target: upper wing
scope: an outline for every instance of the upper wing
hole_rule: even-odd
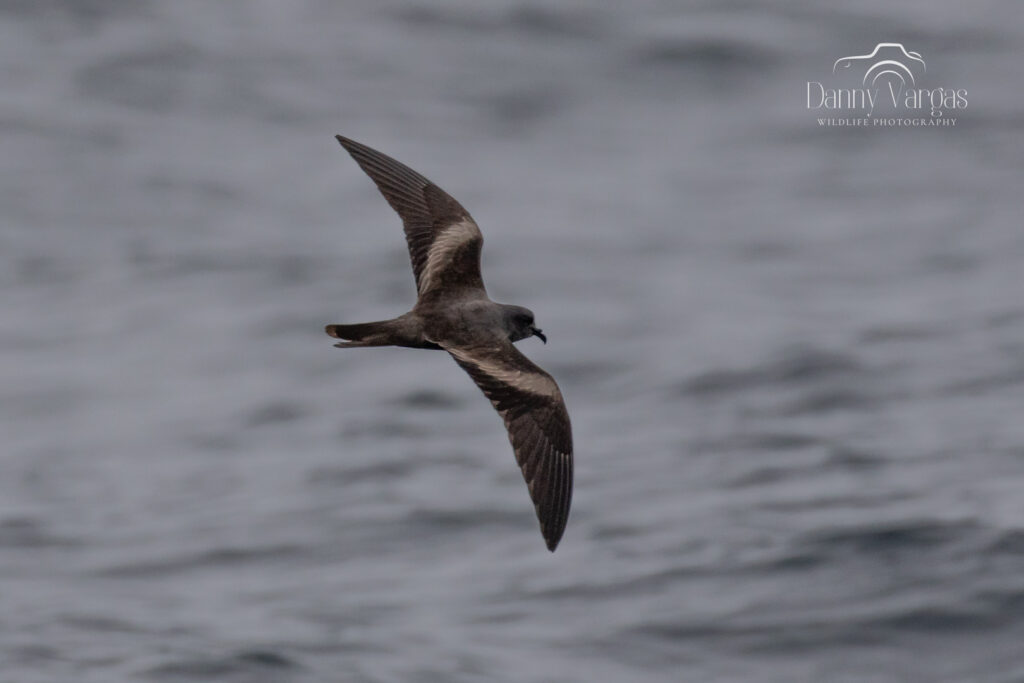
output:
[[[490,400],[504,421],[518,462],[528,487],[548,549],[554,551],[564,531],[571,503],[573,479],[572,435],[569,417],[559,389],[553,378],[518,351],[511,342],[468,348],[445,348],[472,378]]]
[[[367,146],[339,135],[337,139],[375,183],[387,201],[402,218],[419,297],[440,291],[451,292],[463,289],[484,289],[480,269],[480,256],[483,240],[480,230],[467,211],[453,198],[420,174],[401,163]]]

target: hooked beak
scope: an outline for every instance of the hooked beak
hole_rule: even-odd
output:
[[[531,328],[532,335],[541,338],[542,342],[546,344],[546,337],[543,333],[541,329],[535,327]]]

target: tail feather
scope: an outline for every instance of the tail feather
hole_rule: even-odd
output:
[[[360,341],[376,332],[380,331],[381,323],[377,322],[370,323],[350,324],[335,324],[327,325],[325,329],[326,333],[330,336],[340,339],[352,341]]]
[[[425,340],[418,319],[408,314],[391,320],[354,324],[334,324],[326,326],[325,331],[329,336],[342,340],[334,346],[341,348],[377,346],[396,346],[429,349],[442,349],[438,344]]]
[[[325,331],[330,336],[344,341],[335,345],[339,347],[374,346],[389,345],[394,343],[389,334],[389,321],[374,322],[355,324],[334,324],[326,326]]]

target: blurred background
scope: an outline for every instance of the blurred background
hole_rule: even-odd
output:
[[[389,1],[207,2],[5,0],[0,13],[0,681],[697,681],[1024,682],[1024,232],[1021,227],[1024,93],[1019,86],[1024,32],[1017,2],[788,2],[770,12],[759,2]],[[389,318],[410,308],[415,292],[398,218],[332,136],[340,132],[406,162],[456,196],[485,232],[484,273],[491,297],[532,307],[551,343],[521,342],[520,348],[559,380],[574,422],[577,464],[574,508],[559,551],[547,553],[499,417],[447,354],[401,349],[335,350],[322,325]],[[823,129],[807,106],[807,81],[828,82],[834,60],[897,40],[927,60],[927,86],[965,88],[969,103],[954,128]]]

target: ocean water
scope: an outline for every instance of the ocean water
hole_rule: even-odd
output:
[[[754,2],[274,2],[2,1],[0,9],[0,682],[389,681],[1024,682],[1024,92],[1019,87],[1024,34],[1017,2],[791,3],[772,9]],[[447,354],[401,349],[333,349],[323,324],[375,320],[407,311],[415,296],[399,221],[333,136],[341,132],[405,161],[452,193],[471,211],[485,233],[484,274],[492,298],[533,308],[550,342],[519,347],[558,379],[572,415],[576,445],[575,504],[559,550],[547,553],[498,416]],[[953,128],[822,127],[807,106],[807,82],[831,82],[834,61],[896,40],[925,58],[927,87],[964,88],[968,102]]]

